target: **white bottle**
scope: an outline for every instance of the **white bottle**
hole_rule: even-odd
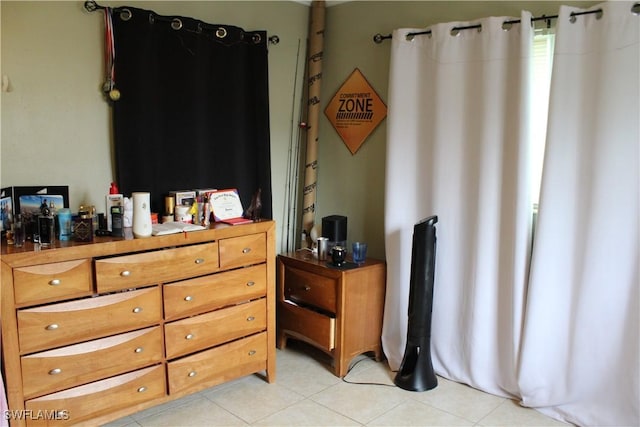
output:
[[[151,236],[152,232],[152,228],[150,206],[150,193],[146,192],[132,192],[133,206],[133,217],[132,221],[133,231],[134,238],[143,238]]]

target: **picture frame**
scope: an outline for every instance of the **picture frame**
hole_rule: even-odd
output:
[[[2,221],[2,233],[6,233],[5,222],[5,215],[7,215],[7,224],[10,224],[14,217],[19,214],[23,216],[23,222],[25,223],[26,239],[30,240],[33,233],[36,216],[32,205],[36,199],[27,197],[29,196],[49,198],[55,195],[54,205],[56,209],[65,208],[69,207],[69,186],[44,186],[17,186],[7,187],[0,189],[0,205],[4,201],[7,208],[3,214]],[[24,213],[21,199],[26,203]],[[10,199],[11,212],[8,211],[9,204]],[[42,203],[44,199],[37,199]]]
[[[5,194],[4,189],[0,194],[0,232],[5,233],[10,227],[13,220],[13,199],[11,195]]]

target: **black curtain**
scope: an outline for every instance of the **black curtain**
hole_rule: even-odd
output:
[[[237,188],[245,209],[249,206],[252,196],[258,189],[262,190],[262,218],[272,218],[271,197],[267,40],[266,31],[246,32],[238,27],[205,23],[195,19],[178,16],[160,16],[151,11],[129,7],[113,9],[113,28],[115,52],[115,88],[120,91],[120,98],[112,103],[117,182],[125,196],[135,191],[151,191],[152,211],[162,213],[165,195],[174,190],[189,190],[203,188]]]

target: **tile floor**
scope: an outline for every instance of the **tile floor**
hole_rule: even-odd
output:
[[[363,355],[355,359],[345,381],[378,384],[368,385],[347,383],[334,376],[328,369],[328,359],[325,355],[304,344],[290,340],[287,349],[277,351],[277,366],[276,381],[271,385],[257,375],[251,375],[109,423],[108,427],[167,426],[341,426],[560,426],[564,424],[545,416],[534,410],[519,406],[517,402],[485,393],[439,377],[437,388],[424,392],[409,392],[393,386],[393,374],[386,363],[378,363]]]

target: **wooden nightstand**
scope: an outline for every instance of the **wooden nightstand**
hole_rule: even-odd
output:
[[[381,335],[386,281],[386,263],[380,260],[369,259],[362,265],[355,267],[350,262],[346,268],[337,268],[332,266],[329,261],[320,261],[308,251],[278,255],[277,269],[277,348],[285,348],[288,337],[304,341],[324,351],[333,357],[335,376],[342,377],[346,375],[350,362],[355,356],[367,352],[374,352],[377,361],[382,359]]]

